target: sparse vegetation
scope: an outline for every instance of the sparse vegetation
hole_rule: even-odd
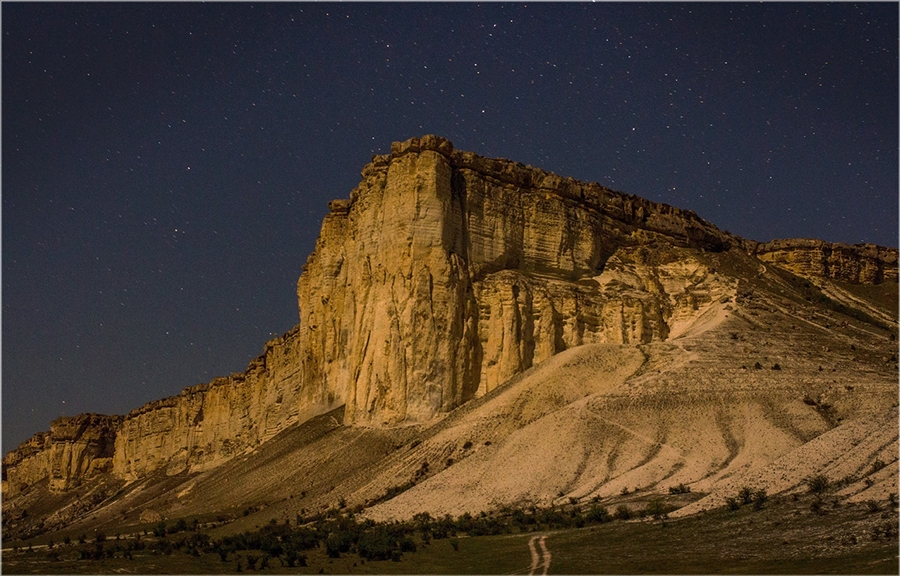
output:
[[[822,474],[818,474],[811,477],[807,478],[805,482],[807,485],[809,493],[815,494],[820,497],[828,488],[830,483],[827,477]]]
[[[663,504],[662,500],[658,498],[653,498],[648,504],[644,511],[645,515],[649,515],[658,520],[660,519],[667,518],[668,514],[669,508]]]
[[[682,483],[678,485],[669,487],[669,494],[683,494],[690,493],[691,490],[690,487]]]
[[[759,489],[753,492],[753,504],[754,508],[758,510],[764,507],[765,503],[768,499],[768,495],[766,489]]]
[[[626,505],[622,504],[622,505],[617,506],[614,516],[616,519],[623,520],[627,520],[631,518],[632,514],[631,509]]]

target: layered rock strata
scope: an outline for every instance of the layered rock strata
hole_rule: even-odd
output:
[[[53,421],[49,432],[39,433],[3,458],[4,480],[11,494],[28,485],[47,479],[51,490],[62,491],[97,473],[111,470],[115,448],[116,432],[122,421],[122,417],[93,414],[83,414],[73,417],[60,417]]]
[[[897,282],[898,250],[870,244],[849,245],[840,243],[833,243],[812,239],[786,239],[753,245],[752,253],[761,260],[789,270],[801,276],[827,278],[862,284],[876,284],[886,281]]]
[[[297,288],[301,324],[266,345],[264,353],[241,373],[186,389],[180,395],[147,404],[127,415],[89,423],[78,438],[105,438],[93,444],[52,433],[37,436],[4,459],[4,474],[12,487],[51,478],[53,489],[64,489],[72,480],[108,465],[117,477],[131,481],[161,469],[170,474],[213,467],[254,447],[289,426],[343,405],[346,424],[377,426],[429,420],[499,386],[513,376],[563,350],[587,343],[644,343],[667,339],[674,325],[735,290],[735,281],[718,276],[700,257],[706,251],[740,250],[798,273],[859,282],[897,281],[897,249],[833,245],[816,241],[749,242],[722,231],[690,212],[560,176],[514,162],[454,150],[448,140],[430,136],[394,144],[389,155],[377,156],[363,169],[361,182],[348,199],[332,201],[315,248],[305,264]]]

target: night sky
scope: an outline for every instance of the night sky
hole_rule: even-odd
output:
[[[123,414],[143,403],[245,368],[267,340],[297,324],[296,281],[315,241],[328,199],[347,197],[373,153],[388,153],[391,142],[433,132],[451,139],[456,148],[517,161],[694,211],[717,226],[748,238],[816,237],[834,241],[898,246],[898,4],[858,4],[241,4],[58,4],[2,2],[2,445],[5,453],[61,415],[94,412]]]

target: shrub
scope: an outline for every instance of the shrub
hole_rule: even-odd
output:
[[[690,493],[691,490],[690,487],[682,483],[677,486],[673,486],[669,487],[669,494],[681,494]]]
[[[230,549],[220,544],[216,547],[216,551],[220,557],[221,562],[224,563],[227,561],[228,554],[230,553]]]
[[[781,368],[780,364],[776,363],[774,363],[771,369],[774,370],[781,370]]]
[[[451,538],[449,541],[454,551],[457,552],[459,551],[459,540],[455,538]]]
[[[870,499],[866,501],[866,504],[869,512],[872,513],[878,512],[881,510],[881,506],[874,499]]]
[[[605,507],[601,506],[593,505],[588,511],[586,515],[586,521],[594,523],[601,523],[606,522],[610,520],[610,515],[608,511]]]
[[[754,366],[754,369],[759,370],[763,369],[762,368],[762,366],[760,362],[756,362]]]
[[[763,507],[768,498],[767,493],[765,489],[757,489],[753,494],[753,504],[755,509],[759,510]]]
[[[463,445],[462,449],[465,450],[466,450],[470,449],[473,445],[474,444],[470,441],[466,441]]]
[[[153,532],[154,536],[161,538],[165,537],[166,533],[166,525],[164,521],[159,521],[156,525]]]
[[[739,492],[738,496],[743,504],[751,504],[753,500],[753,491],[749,486],[744,486]]]
[[[735,511],[739,509],[740,508],[740,504],[738,500],[736,498],[732,497],[728,497],[726,500],[727,505],[729,509],[730,510]]]
[[[247,563],[248,569],[253,570],[257,569],[256,568],[256,563],[259,559],[257,556],[253,555],[247,555],[246,559]]]
[[[824,474],[818,474],[806,479],[805,481],[807,485],[809,493],[820,495],[828,489],[829,485],[829,480]]]
[[[667,508],[659,498],[655,498],[649,501],[647,508],[645,510],[645,514],[651,515],[654,519],[659,520],[667,517]]]
[[[615,518],[621,520],[627,520],[631,518],[632,514],[630,508],[626,505],[622,504],[617,507],[615,513]]]

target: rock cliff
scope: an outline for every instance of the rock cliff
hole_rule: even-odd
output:
[[[870,283],[897,280],[897,250],[883,247],[834,245],[819,241],[779,241],[762,244],[731,236],[690,212],[566,178],[514,162],[454,150],[448,140],[429,136],[392,145],[391,154],[373,157],[349,199],[332,201],[314,251],[304,266],[297,287],[301,323],[290,332],[266,344],[264,353],[243,372],[186,389],[179,395],[148,404],[123,417],[84,416],[55,421],[49,434],[38,435],[4,458],[3,469],[11,491],[49,478],[53,489],[60,490],[98,469],[130,482],[162,469],[170,474],[213,467],[251,449],[288,427],[343,405],[346,424],[374,426],[427,421],[487,393],[523,371],[564,350],[588,343],[640,344],[667,339],[682,320],[735,293],[737,280],[718,273],[703,254],[736,249],[799,274]]]
[[[788,239],[756,244],[751,252],[763,261],[774,264],[802,276],[828,278],[854,283],[869,284],[876,284],[886,281],[897,282],[897,267],[898,253],[897,249],[868,244],[849,245],[840,243],[829,243],[821,240],[809,239]]]
[[[111,470],[115,448],[116,432],[123,417],[94,414],[83,414],[73,417],[60,417],[53,421],[49,432],[39,433],[3,458],[4,480],[11,495],[18,490],[45,479],[49,480],[49,488],[53,491],[62,491],[97,473]]]

